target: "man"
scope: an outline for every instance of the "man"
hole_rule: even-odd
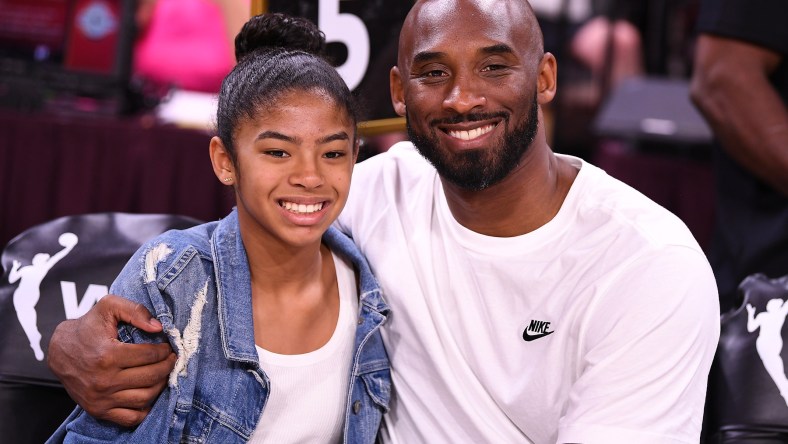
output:
[[[743,305],[737,289],[749,274],[761,273],[774,278],[788,274],[788,93],[788,29],[783,25],[788,17],[784,0],[764,0],[745,2],[730,0],[702,0],[699,13],[697,42],[690,96],[712,128],[716,137],[714,153],[716,181],[716,224],[710,255],[719,290],[721,309],[726,311]],[[746,351],[736,337],[736,341],[721,344],[720,359],[712,373],[709,386],[721,388],[709,393],[706,429],[710,442],[727,438],[726,434],[737,434],[741,443],[761,432],[755,424],[774,424],[771,420],[763,416],[764,408],[747,409],[764,403],[762,397],[754,395],[752,387],[740,388],[720,376],[731,370],[725,367],[734,363],[730,356],[741,356]],[[782,386],[785,377],[778,347],[774,360],[763,360],[775,382],[774,390]],[[725,431],[720,428],[733,418],[741,424],[742,418],[736,416],[736,411],[748,411],[750,430]],[[729,396],[733,392],[748,393],[743,397]],[[783,343],[778,335],[771,345]],[[776,442],[788,436],[784,434],[773,438]]]
[[[712,127],[721,149],[714,150],[717,181],[717,225],[710,256],[719,287],[721,306],[724,311],[734,306],[738,284],[749,274],[763,273],[772,278],[788,274],[788,111],[785,104],[788,99],[788,31],[784,25],[788,15],[783,0],[763,0],[756,2],[741,2],[729,0],[703,0],[698,25],[701,34],[698,38],[691,92],[693,100]]]
[[[574,158],[553,154],[546,142],[540,107],[555,97],[556,65],[553,55],[543,53],[541,33],[528,3],[515,0],[427,0],[416,3],[402,27],[397,66],[391,70],[391,95],[396,111],[407,118],[410,137],[419,150],[404,142],[356,167],[352,194],[338,225],[353,235],[374,268],[393,312],[382,332],[391,361],[395,393],[383,432],[384,440],[395,443],[439,442],[628,443],[698,442],[707,375],[719,333],[716,287],[707,260],[685,226],[673,215],[591,165]],[[149,315],[131,310],[117,299],[109,299],[81,321],[71,321],[59,328],[50,348],[50,364],[80,402],[100,417],[139,421],[151,393],[159,390],[172,358],[159,362],[168,351],[146,347],[149,358],[129,357],[142,349],[87,337],[113,337],[116,319],[146,323]],[[138,364],[149,364],[145,369],[129,369]],[[119,382],[125,376],[135,383]]]

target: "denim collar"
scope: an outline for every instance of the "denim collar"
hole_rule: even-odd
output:
[[[219,321],[222,346],[227,359],[251,363],[257,365],[258,360],[255,346],[251,291],[251,276],[247,257],[240,234],[237,212],[235,208],[229,215],[220,221],[211,238],[211,246],[216,276]]]
[[[211,238],[211,246],[216,276],[219,320],[222,344],[226,359],[258,365],[258,355],[255,347],[251,289],[251,276],[247,257],[240,234],[237,211],[235,208],[229,215],[220,221]],[[379,284],[373,275],[367,262],[351,239],[332,226],[324,235],[322,240],[332,251],[350,259],[358,272],[359,278],[360,304],[384,316],[388,316],[389,308],[382,296]]]

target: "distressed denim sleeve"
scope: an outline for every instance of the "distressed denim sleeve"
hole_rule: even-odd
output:
[[[103,443],[168,442],[168,435],[172,436],[169,426],[174,413],[176,396],[171,387],[166,387],[143,422],[137,427],[129,428],[93,418],[78,406],[75,410],[47,443]],[[119,295],[143,305],[161,321],[173,319],[167,316],[169,310],[161,304],[163,298],[156,283],[156,276],[159,270],[165,268],[163,262],[168,257],[162,253],[170,249],[159,247],[164,244],[150,244],[140,248],[132,257],[111,286],[110,293]],[[125,343],[150,343],[167,341],[168,337],[165,333],[150,334],[123,323],[118,330],[119,338]]]

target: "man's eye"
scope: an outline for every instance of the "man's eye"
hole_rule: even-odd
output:
[[[485,67],[481,70],[484,72],[496,71],[506,69],[506,66],[504,65],[489,65]]]
[[[441,77],[445,75],[444,71],[438,70],[432,70],[426,72],[422,74],[422,77],[434,78],[435,77]]]

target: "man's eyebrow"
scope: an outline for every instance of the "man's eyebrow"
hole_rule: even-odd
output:
[[[443,52],[422,51],[416,54],[413,59],[413,64],[417,64],[422,63],[440,58],[445,55]]]
[[[481,48],[479,51],[484,54],[490,55],[497,54],[513,54],[514,50],[509,45],[502,43]],[[441,58],[446,55],[445,53],[436,51],[423,51],[416,54],[413,59],[413,64],[423,63],[426,62]]]
[[[497,44],[482,48],[481,48],[480,52],[488,55],[501,54],[513,54],[514,50],[510,46],[506,44],[501,43]]]

